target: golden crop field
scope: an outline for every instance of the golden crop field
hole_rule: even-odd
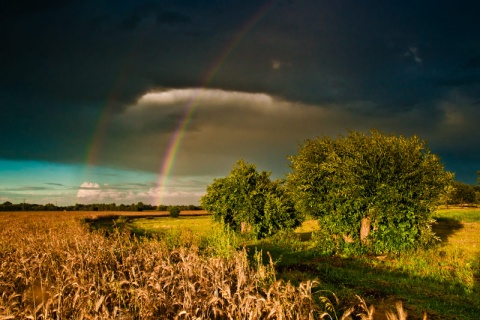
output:
[[[245,251],[234,252],[229,258],[200,253],[196,246],[169,248],[161,240],[132,237],[130,233],[118,231],[107,237],[100,232],[89,230],[79,218],[113,214],[94,212],[14,212],[0,214],[0,264],[0,314],[3,319],[163,319],[238,319],[247,317],[251,319],[269,318],[284,319],[310,319],[321,311],[312,298],[312,281],[306,282],[297,287],[276,279],[273,266],[249,263]]]

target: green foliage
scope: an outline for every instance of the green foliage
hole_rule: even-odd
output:
[[[360,230],[363,218],[369,221],[368,237],[361,243],[375,252],[396,252],[431,242],[434,238],[431,228],[431,214],[453,177],[451,173],[445,171],[438,158],[425,147],[425,143],[415,136],[408,139],[402,137],[384,135],[377,131],[371,131],[370,136],[356,132],[350,132],[347,137],[340,136],[336,139],[325,137],[306,141],[304,145],[300,146],[298,155],[290,157],[292,172],[288,177],[288,183],[296,202],[297,210],[318,218],[321,228],[336,238],[341,246],[341,239],[350,239],[346,242],[360,242]]]
[[[470,185],[460,182],[454,182],[453,187],[454,190],[451,194],[448,204],[472,204],[476,203],[476,195],[475,186]]]
[[[262,238],[274,234],[281,229],[293,229],[301,224],[302,220],[296,213],[294,209],[294,203],[281,182],[269,180],[270,173],[264,171],[258,172],[255,166],[240,160],[227,177],[214,180],[212,184],[207,187],[207,193],[200,199],[203,208],[213,214],[214,220],[224,223],[237,232],[249,233],[258,238]]]
[[[175,218],[179,217],[180,213],[180,208],[177,206],[170,206],[168,209],[169,213],[171,217]]]
[[[235,254],[239,245],[239,239],[236,233],[229,228],[228,225],[222,225],[218,224],[213,226],[208,234],[202,237],[198,248],[205,250],[204,251],[214,257],[219,257],[229,258]]]

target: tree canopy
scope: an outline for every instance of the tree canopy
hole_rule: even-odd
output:
[[[301,224],[301,220],[295,212],[293,201],[280,181],[271,181],[269,172],[264,171],[258,172],[256,166],[239,160],[227,177],[215,179],[213,183],[207,187],[207,193],[200,199],[203,208],[213,214],[215,220],[227,224],[234,230],[240,232],[248,232],[259,238],[274,234],[282,229],[292,229]]]
[[[452,181],[453,174],[446,172],[438,157],[430,152],[425,146],[425,142],[414,136],[408,139],[401,136],[387,135],[372,130],[369,135],[357,132],[350,132],[346,137],[340,136],[336,139],[325,137],[309,140],[299,147],[298,155],[290,157],[292,171],[288,176],[288,182],[294,196],[297,210],[318,218],[323,231],[338,242],[354,242],[377,252],[398,251],[428,243],[434,238],[431,228],[431,213],[443,192]]]

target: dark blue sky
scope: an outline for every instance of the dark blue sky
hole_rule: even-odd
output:
[[[0,103],[2,124],[0,128],[0,201],[29,199],[33,202],[139,201],[153,202],[162,191],[166,202],[196,201],[212,178],[225,175],[240,157],[281,178],[288,170],[286,156],[295,153],[298,142],[321,135],[337,136],[351,130],[369,131],[373,127],[387,133],[420,136],[456,176],[457,180],[473,184],[480,169],[480,69],[480,5],[474,1],[228,1],[44,1],[20,0],[1,5],[0,14]],[[171,163],[168,180],[159,177],[168,157],[169,145],[186,112],[190,113]],[[169,181],[165,187],[158,181]]]

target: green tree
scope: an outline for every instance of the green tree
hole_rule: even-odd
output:
[[[215,179],[213,183],[207,187],[207,192],[201,199],[202,208],[213,214],[214,220],[227,224],[235,231],[245,233],[251,233],[259,239],[274,234],[282,229],[293,229],[302,223],[302,219],[295,213],[293,201],[280,181],[270,181],[270,173],[264,171],[258,172],[255,166],[239,160],[227,177]]]
[[[451,197],[450,202],[450,203],[463,205],[464,204],[472,204],[476,202],[476,195],[474,186],[469,185],[461,182],[454,182],[453,184],[454,190]]]
[[[170,216],[174,218],[175,218],[179,217],[180,213],[180,207],[178,206],[171,206],[168,208],[169,214]]]
[[[340,136],[336,139],[325,137],[309,140],[299,147],[298,155],[290,157],[292,170],[288,177],[288,184],[294,196],[297,210],[318,218],[323,232],[328,234],[329,239],[336,239],[337,246],[351,241],[363,249],[368,249],[377,252],[396,252],[428,243],[435,238],[431,228],[431,214],[453,178],[453,174],[446,172],[438,157],[431,153],[425,146],[425,142],[415,136],[408,139],[401,136],[385,135],[377,131],[371,131],[370,135],[351,131],[346,137]]]

